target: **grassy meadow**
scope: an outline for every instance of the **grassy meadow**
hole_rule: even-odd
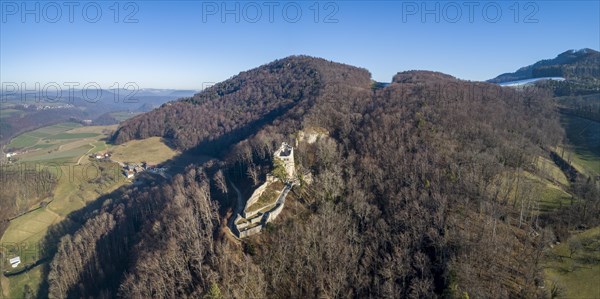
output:
[[[564,149],[564,160],[570,161],[577,170],[591,176],[600,176],[600,122],[598,122],[570,115],[561,115],[561,122],[566,131],[568,145],[556,151],[561,155]]]
[[[29,167],[46,168],[57,175],[57,184],[52,197],[44,199],[48,205],[12,220],[0,240],[0,257],[3,253],[7,257],[0,262],[3,270],[11,269],[7,259],[20,255],[23,265],[31,263],[42,257],[27,252],[38,252],[40,242],[51,225],[64,221],[68,214],[82,208],[102,195],[109,193],[130,182],[122,175],[119,163],[97,160],[88,156],[98,152],[112,151],[114,160],[125,162],[140,162],[145,161],[155,164],[162,163],[178,154],[163,143],[160,138],[153,138],[131,141],[121,145],[112,145],[105,142],[117,126],[84,126],[74,123],[63,123],[42,128],[22,134],[13,139],[7,148],[20,148],[15,164],[24,163]],[[37,267],[25,273],[7,278],[0,275],[0,298],[24,298],[26,288],[31,290],[36,293],[42,280],[41,267]],[[30,208],[32,209],[39,207],[39,202]]]
[[[550,249],[544,264],[544,269],[546,276],[546,287],[550,292],[553,286],[557,292],[558,298],[600,298],[600,227],[595,227],[572,236],[568,241],[557,245]]]
[[[179,153],[172,149],[165,144],[160,137],[152,137],[141,140],[133,140],[128,142],[111,148],[112,156],[111,158],[116,161],[123,162],[131,162],[135,163],[146,162],[150,164],[156,164],[171,159]]]
[[[600,298],[600,226],[580,232],[575,232],[567,241],[556,245],[549,249],[544,260],[545,284],[549,296],[554,296],[558,298]],[[560,119],[566,133],[566,144],[556,147],[555,152],[560,155],[579,172],[586,176],[600,177],[600,123],[575,116],[563,114]],[[542,196],[547,198],[546,207],[556,209],[569,202],[569,198],[560,195],[560,191],[551,191],[546,189]],[[554,183],[563,179],[555,176]],[[548,165],[544,160],[540,165]],[[550,198],[561,199],[553,201]],[[555,173],[551,169],[548,173]]]
[[[11,269],[6,260],[19,255],[23,265],[32,263],[42,257],[38,255],[40,243],[50,226],[64,220],[69,213],[83,207],[88,203],[126,183],[120,172],[119,164],[97,161],[87,156],[95,150],[105,150],[108,146],[104,141],[116,126],[84,127],[75,123],[64,123],[45,127],[16,136],[7,147],[20,149],[13,165],[34,169],[47,169],[56,175],[57,183],[52,198],[42,199],[50,203],[46,206],[35,210],[39,205],[38,203],[30,207],[31,212],[12,220],[0,240],[2,253],[8,258],[1,263],[4,270]],[[25,285],[35,293],[41,280],[41,273],[38,267],[24,274],[10,277],[1,277],[2,294],[6,298],[20,298],[24,296]]]

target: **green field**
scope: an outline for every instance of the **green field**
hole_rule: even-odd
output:
[[[11,142],[6,146],[7,150],[5,151],[25,150],[38,144],[39,143],[45,143],[52,142],[59,139],[64,139],[64,137],[69,137],[69,135],[63,135],[68,131],[78,127],[82,125],[74,123],[63,123],[42,128],[29,132],[22,134],[11,140]],[[75,138],[81,138],[80,136]]]
[[[536,169],[536,173],[524,172],[524,179],[526,183],[537,191],[540,212],[548,212],[559,209],[570,204],[572,200],[572,196],[566,191],[570,185],[569,180],[559,167],[551,160],[545,157],[539,156],[536,161],[535,165]]]
[[[0,118],[10,117],[20,115],[22,115],[26,113],[25,111],[14,109],[9,108],[3,109],[5,108],[1,109],[0,110]]]
[[[571,237],[568,241],[555,246],[549,253],[544,265],[546,276],[546,289],[550,289],[552,284],[557,284],[562,291],[560,298],[600,298],[600,226],[575,235]],[[570,248],[574,249],[572,256]]]
[[[543,262],[545,277],[545,288],[549,293],[553,285],[558,285],[562,292],[558,298],[600,298],[600,291],[598,281],[600,281],[600,226],[582,233],[572,236],[571,239],[581,239],[584,245],[570,257],[568,242],[555,246],[548,252]],[[531,196],[539,204],[536,213],[545,213],[558,211],[570,205],[574,199],[569,192],[570,183],[562,171],[550,160],[544,157],[538,157],[533,165],[534,169],[517,173],[506,173],[501,177],[500,186],[502,195],[507,194],[510,203],[515,202],[515,199],[521,196]]]
[[[489,190],[494,197],[497,191],[501,201],[505,199],[510,203],[518,203],[521,198],[529,198],[538,204],[536,213],[541,213],[550,212],[561,208],[570,205],[573,197],[566,191],[569,185],[568,181],[562,172],[554,165],[546,164],[549,160],[539,157],[535,172],[525,171],[518,173],[505,173],[500,180],[498,187],[499,189],[493,188]]]
[[[39,162],[56,163],[60,163],[75,162],[77,158],[85,154],[93,148],[92,146],[88,145],[83,145],[74,149],[60,151],[62,150],[49,151],[44,154],[40,154],[31,156],[25,156],[20,160],[23,162]]]
[[[25,293],[26,288],[30,289],[29,294],[30,298],[34,298],[37,291],[37,286],[40,282],[40,278],[42,275],[40,267],[37,267],[24,274],[10,278],[0,277],[1,286],[0,291],[1,291],[0,298],[5,298],[9,299],[18,298],[26,298]]]
[[[19,248],[29,248],[36,252],[49,227],[53,224],[63,221],[68,214],[85,206],[102,195],[113,191],[127,182],[121,174],[119,165],[115,163],[101,162],[86,158],[81,165],[68,164],[60,167],[61,172],[56,189],[54,190],[53,201],[45,207],[19,217],[11,221],[8,228],[0,240],[0,244],[12,246],[17,243]],[[41,272],[35,270],[23,275],[19,275],[8,278],[4,278],[10,286],[10,298],[20,298],[26,282],[36,292],[41,281]],[[20,253],[4,253],[9,256],[21,256],[23,265],[34,262],[42,256],[36,255],[26,256],[21,249]]]
[[[561,115],[561,122],[566,131],[567,139],[569,144],[565,149],[565,154],[564,158],[572,163],[580,171],[592,176],[596,176],[600,175],[600,123],[591,120],[569,115]],[[560,155],[562,151],[557,151]]]
[[[542,176],[551,180],[561,185],[566,186],[570,185],[568,179],[562,170],[551,160],[545,157],[539,156],[536,162],[536,167]]]
[[[563,207],[571,204],[572,197],[562,186],[555,183],[554,181],[550,180],[543,175],[539,175],[528,172],[524,172],[523,175],[521,188],[525,187],[527,189],[533,191],[539,204],[539,212],[548,212],[559,209]],[[568,181],[565,180],[566,184],[563,186],[568,186]]]
[[[35,149],[43,149],[50,148],[54,146],[53,144],[36,144],[36,145],[32,147]]]
[[[108,149],[108,145],[103,141],[97,141],[99,142],[94,142],[90,144],[94,147],[93,148],[91,151],[93,153],[102,152],[107,150]]]
[[[546,288],[549,292],[553,289],[558,290],[558,298],[600,298],[600,237],[600,227],[596,227],[573,235],[567,241],[557,245],[549,251],[544,261],[544,265],[546,277]],[[600,176],[600,123],[590,120],[570,115],[561,115],[561,123],[565,129],[568,144],[556,147],[555,152],[560,155],[579,172],[592,177]],[[547,198],[546,202],[540,204],[541,208],[547,210],[558,209],[570,201],[567,194],[562,194],[563,190],[553,190],[546,188],[541,194],[542,198]],[[553,176],[554,181],[562,180],[556,172]],[[547,167],[546,161],[540,162],[540,167]],[[554,173],[552,169],[547,173]]]
[[[83,207],[103,194],[109,193],[127,182],[121,174],[119,165],[115,163],[103,162],[88,158],[88,154],[92,152],[106,150],[108,147],[104,140],[114,131],[115,126],[91,127],[86,127],[73,123],[66,123],[46,127],[23,134],[12,140],[11,145],[25,145],[25,152],[17,155],[18,160],[13,164],[26,163],[34,163],[39,166],[49,165],[58,166],[60,171],[53,167],[53,173],[58,171],[58,182],[52,198],[43,199],[47,201],[53,199],[47,206],[12,220],[0,240],[0,244],[12,246],[17,243],[19,248],[34,249],[44,237],[50,225],[63,221],[68,214]],[[6,298],[22,298],[26,283],[35,293],[41,280],[41,273],[39,267],[24,274],[1,279],[2,292]],[[13,252],[5,252],[6,255],[19,255],[22,260],[22,265],[35,262],[39,256],[25,255]],[[31,207],[37,207],[37,203]]]
[[[89,138],[98,136],[100,134],[92,133],[74,133],[76,134],[70,133],[61,133],[51,137],[51,139],[59,140],[62,139],[74,139]]]
[[[122,170],[118,163],[97,160],[88,156],[93,153],[111,151],[117,161],[138,162],[144,161],[157,164],[174,157],[177,153],[164,144],[160,138],[151,138],[144,140],[136,140],[115,146],[107,144],[106,141],[117,126],[82,126],[72,123],[66,123],[46,127],[23,134],[14,139],[11,144],[25,144],[25,152],[17,155],[18,161],[14,163],[35,163],[43,166],[58,165],[59,169],[58,183],[53,193],[52,202],[45,207],[12,220],[0,240],[0,244],[17,244],[22,248],[35,248],[45,235],[50,225],[63,221],[68,214],[82,208],[102,195],[109,193],[121,186],[130,182],[122,174]],[[23,274],[8,278],[0,277],[1,293],[6,298],[23,298],[25,284],[36,293],[41,281],[40,267]],[[22,265],[33,262],[39,257],[22,255]],[[8,255],[16,255],[16,252],[4,252]],[[31,208],[38,207],[36,202]]]
[[[136,162],[134,163],[147,162],[150,164],[157,164],[170,159],[177,155],[178,153],[169,147],[158,137],[152,137],[142,140],[133,140],[128,142],[111,148],[112,156],[113,160],[121,162]]]
[[[13,149],[18,149],[25,148],[33,146],[38,142],[40,141],[40,138],[31,135],[25,134],[23,134],[16,138],[14,138],[8,146],[9,151]]]
[[[119,122],[121,122],[137,115],[142,114],[139,112],[114,112],[109,114]]]
[[[22,134],[13,139],[7,146],[7,151],[12,151],[19,148],[19,153],[15,158],[22,162],[33,162],[56,163],[77,162],[80,156],[84,155],[89,152],[101,151],[106,149],[106,145],[104,141],[114,129],[114,127],[83,127],[79,124],[75,123],[63,123],[42,128]]]

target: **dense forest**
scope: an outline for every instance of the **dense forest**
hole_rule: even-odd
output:
[[[328,62],[318,62],[306,57],[297,57],[293,59],[277,61],[266,66],[241,73],[229,80],[217,84],[191,98],[172,103],[164,104],[161,108],[128,120],[119,128],[114,137],[116,143],[120,143],[136,138],[146,138],[152,136],[161,136],[171,139],[175,147],[185,150],[195,148],[205,153],[218,154],[224,148],[242,140],[254,133],[263,125],[274,120],[295,106],[312,104],[325,84],[333,84],[340,80],[359,83],[364,86],[371,83],[367,70],[355,70],[351,71],[344,66]]]
[[[173,147],[216,157],[204,164],[192,165],[169,180],[124,188],[101,198],[90,208],[71,215],[70,227],[52,226],[47,243],[54,257],[46,271],[49,297],[148,298],[322,298],[543,297],[541,259],[545,245],[565,237],[563,232],[573,227],[599,225],[600,195],[596,183],[575,176],[574,192],[581,199],[565,213],[541,217],[535,210],[536,195],[534,188],[517,179],[524,170],[532,170],[535,159],[562,140],[563,134],[549,92],[534,87],[523,90],[504,88],[488,83],[462,81],[441,73],[414,71],[398,73],[390,85],[374,84],[367,70],[304,56],[291,56],[237,75],[198,94],[125,121],[112,138],[118,143],[157,135],[171,140]],[[314,144],[299,140],[296,151],[299,173],[311,173],[313,181],[293,188],[291,209],[260,235],[240,243],[224,232],[233,204],[227,185],[235,184],[246,190],[256,185],[271,167],[269,156],[283,140],[293,144],[298,130],[318,127],[329,133]],[[518,186],[516,194],[508,194],[506,184]]]

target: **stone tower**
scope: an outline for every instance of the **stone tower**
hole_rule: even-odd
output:
[[[286,172],[289,179],[293,179],[295,174],[295,167],[293,151],[293,147],[288,144],[284,142],[283,142],[279,149],[274,153],[274,158],[281,159],[279,160],[283,161]]]

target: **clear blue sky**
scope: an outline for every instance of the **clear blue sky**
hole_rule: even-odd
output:
[[[413,69],[436,70],[469,80],[485,80],[542,59],[551,58],[568,49],[600,48],[600,1],[546,1],[520,2],[515,6],[513,1],[457,1],[453,2],[409,1],[281,2],[274,6],[273,2],[171,1],[153,1],[123,2],[82,2],[73,8],[62,2],[2,1],[0,27],[0,81],[33,83],[64,82],[97,82],[105,88],[114,83],[136,82],[140,87],[191,89],[200,89],[204,82],[222,81],[240,72],[289,55],[304,54],[368,68],[377,81],[390,81],[395,72]],[[235,11],[222,17],[223,8]],[[34,12],[23,14],[25,8]],[[138,21],[126,24],[124,20]],[[295,14],[299,7],[302,15]]]

